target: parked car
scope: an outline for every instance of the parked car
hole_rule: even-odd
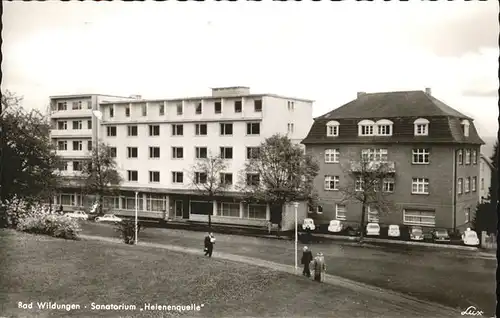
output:
[[[337,220],[331,220],[328,226],[328,231],[330,232],[337,233],[342,231],[343,229],[343,225],[341,221]]]
[[[379,236],[380,234],[380,227],[378,223],[368,223],[366,227],[366,235],[369,236]]]
[[[476,246],[480,244],[479,239],[477,233],[469,228],[468,228],[467,229],[462,235],[462,240],[464,244],[465,245],[472,246]]]
[[[95,218],[95,222],[113,222],[117,223],[122,221],[122,219],[118,217],[113,214],[105,214],[105,215],[98,217]]]
[[[435,243],[446,242],[450,242],[450,236],[447,229],[434,229],[436,230],[432,231],[432,236],[433,240]]]
[[[423,231],[421,227],[412,227],[410,230],[410,240],[423,241],[424,239],[424,235]]]
[[[316,227],[315,228],[314,220],[310,218],[305,218],[302,225],[302,229],[304,230],[308,230],[314,231]]]
[[[388,237],[400,237],[401,235],[401,233],[399,225],[389,225],[388,232]]]
[[[343,229],[343,233],[344,233],[349,236],[359,236],[361,232],[359,227],[354,227],[348,226]]]
[[[83,211],[75,211],[73,212],[69,212],[64,214],[64,216],[72,218],[84,220],[88,220],[89,216]]]

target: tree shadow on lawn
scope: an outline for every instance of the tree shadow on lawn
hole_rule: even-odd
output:
[[[404,313],[402,308],[343,289],[325,284],[318,284],[305,278],[239,263],[145,247],[121,245],[96,241],[70,241],[26,234],[12,231],[0,230],[0,276],[1,282],[0,297],[1,315],[76,317],[115,317],[119,316],[146,317],[172,316],[225,317],[252,316],[267,317],[274,316],[355,317],[392,315],[396,312]],[[171,311],[138,311],[145,303],[167,305],[203,305],[200,311],[179,312]],[[37,302],[56,302],[60,304],[79,304],[82,308],[71,312],[60,310],[36,310]],[[91,303],[137,305],[136,311],[92,310]],[[34,303],[34,309],[17,309],[18,301]]]

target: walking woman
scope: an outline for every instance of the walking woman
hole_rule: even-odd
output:
[[[319,251],[314,259],[313,267],[314,271],[314,280],[320,283],[323,279],[323,274],[326,270],[326,265],[324,259],[323,253],[320,252]]]

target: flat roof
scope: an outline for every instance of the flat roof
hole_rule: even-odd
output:
[[[57,95],[49,96],[50,99],[54,99],[71,98],[78,98],[96,96],[113,97],[122,98],[133,99],[133,97],[127,96],[129,97],[115,95],[105,94],[71,94],[67,95]]]

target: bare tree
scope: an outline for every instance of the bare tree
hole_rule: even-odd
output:
[[[352,202],[361,204],[362,210],[360,224],[361,229],[360,238],[362,242],[364,235],[365,218],[367,213],[367,209],[372,208],[376,209],[378,216],[389,212],[394,207],[389,197],[393,191],[394,183],[393,179],[394,175],[394,163],[380,160],[369,155],[362,155],[360,160],[350,160],[342,166],[345,176],[347,176],[347,181],[344,185],[339,187],[339,189],[343,196],[342,201],[344,203]]]
[[[225,161],[221,156],[213,155],[212,153],[208,153],[204,158],[197,159],[195,163],[188,172],[192,187],[201,195],[207,197],[209,202],[214,202],[217,196],[222,195],[227,189],[231,185],[232,181],[227,179],[224,173],[227,169],[227,165]],[[213,212],[209,210],[208,217],[208,227],[211,228],[211,216]]]

